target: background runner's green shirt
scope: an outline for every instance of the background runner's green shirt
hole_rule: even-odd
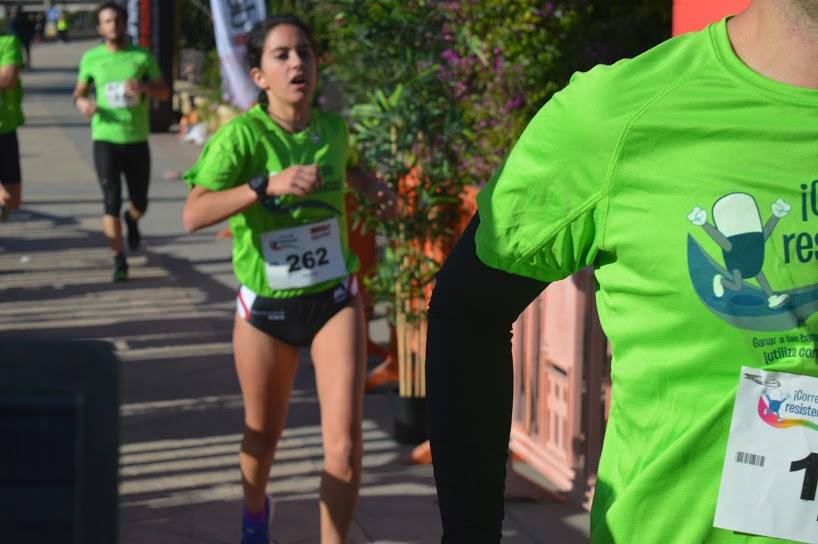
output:
[[[783,540],[740,534],[712,527],[734,398],[742,365],[817,376],[818,288],[818,164],[818,91],[794,87],[769,80],[747,68],[733,53],[724,21],[699,32],[672,39],[636,58],[579,74],[534,117],[501,170],[477,197],[481,222],[476,238],[478,257],[492,267],[546,281],[559,280],[587,265],[596,266],[598,312],[613,349],[613,394],[591,517],[592,543],[779,543]],[[728,289],[718,298],[714,286],[725,267],[742,270],[746,281],[738,293]],[[756,277],[760,266],[775,296],[790,295],[786,303],[774,309]],[[735,252],[723,250],[704,229],[702,211],[708,223],[728,237]],[[766,241],[758,231],[790,206]],[[782,351],[761,343],[771,338]]]
[[[198,161],[183,177],[191,185],[197,185],[211,191],[225,190],[245,184],[254,177],[281,171],[292,165],[318,164],[321,180],[319,188],[304,197],[289,195],[272,199],[267,208],[259,203],[229,218],[233,238],[233,267],[238,280],[259,295],[277,298],[291,297],[321,291],[339,284],[342,277],[305,288],[274,290],[269,285],[259,236],[266,232],[337,218],[339,225],[341,242],[347,273],[357,272],[359,265],[357,257],[349,248],[345,204],[345,174],[347,165],[351,163],[346,124],[340,116],[314,110],[310,125],[306,130],[296,133],[286,132],[273,122],[261,106],[255,106],[220,129],[207,143]]]
[[[94,82],[98,109],[92,120],[92,140],[116,143],[133,143],[146,141],[148,137],[149,125],[148,111],[150,99],[144,95],[133,104],[126,107],[122,104],[111,103],[112,95],[125,82],[132,79],[149,81],[157,79],[161,73],[153,56],[145,49],[131,45],[120,51],[112,51],[102,44],[85,52],[80,62],[78,80],[82,83]]]
[[[22,108],[22,87],[19,77],[14,87],[10,89],[0,91],[0,134],[6,134],[12,132],[24,123]],[[0,35],[0,67],[12,65],[23,67],[22,50],[19,40],[14,35]]]

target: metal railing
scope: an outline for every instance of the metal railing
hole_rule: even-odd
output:
[[[595,481],[610,398],[610,357],[607,342],[599,324],[594,303],[594,281],[590,271],[583,271],[568,279],[552,284],[527,308],[514,325],[512,346],[514,366],[514,402],[510,449],[513,454],[526,462],[555,485],[558,489],[589,509]]]

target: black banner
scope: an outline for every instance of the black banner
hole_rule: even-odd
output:
[[[128,15],[127,33],[132,43],[148,49],[155,57],[165,80],[172,92],[178,44],[176,28],[177,0],[124,0]],[[173,121],[172,104],[170,100],[163,102],[152,100],[150,110],[150,124],[152,132],[167,132]]]

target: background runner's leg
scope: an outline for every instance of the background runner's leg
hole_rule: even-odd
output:
[[[354,304],[343,309],[330,319],[319,332],[313,341],[311,354],[316,373],[317,390],[321,409],[321,421],[324,456],[324,471],[321,478],[320,505],[322,544],[342,544],[350,527],[356,505],[361,478],[363,393],[366,372],[365,361],[366,346],[364,310],[358,295]]]
[[[104,214],[102,219],[103,229],[113,254],[121,254],[124,250],[122,238],[122,227],[119,215],[121,207],[121,170],[116,145],[108,142],[94,141],[94,161],[97,174],[103,194],[104,206]]]
[[[150,179],[150,153],[147,141],[134,144],[129,144],[122,158],[122,169],[124,173],[128,191],[129,199],[128,212],[132,219],[137,220],[146,212],[148,205],[148,194]]]
[[[122,239],[122,226],[119,216],[114,216],[106,214],[103,215],[102,222],[105,235],[108,240],[109,246],[114,254],[120,254],[124,251],[124,247]]]
[[[138,143],[129,144],[123,149],[122,164],[129,195],[129,204],[127,210],[122,214],[127,230],[128,247],[132,250],[136,250],[141,245],[141,234],[137,223],[147,209],[148,203],[148,191],[150,179],[150,154],[147,141]]]
[[[14,210],[19,208],[21,200],[21,182],[13,183],[7,182],[4,184],[0,184],[0,205],[10,210]]]

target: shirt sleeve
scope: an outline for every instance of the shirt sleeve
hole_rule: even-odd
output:
[[[343,146],[344,152],[343,165],[346,170],[355,166],[359,163],[359,156],[357,148],[355,144],[354,137],[350,136],[348,127],[345,119],[339,115],[337,115],[337,121],[340,127],[339,145]]]
[[[217,131],[206,144],[198,160],[190,170],[184,174],[183,178],[190,187],[199,186],[211,191],[217,191],[233,188],[249,181],[248,169],[251,164],[257,140],[252,131],[245,123],[240,122],[241,118],[237,118],[232,121]]]
[[[79,67],[78,78],[77,78],[80,83],[86,84],[93,78],[90,72],[88,59],[87,54],[84,54],[80,61]]]
[[[162,76],[162,74],[157,62],[153,55],[147,53],[147,59],[146,76],[149,81],[153,81]]]
[[[478,209],[481,221],[476,237],[477,254],[484,263],[494,268],[547,282],[559,280],[594,262],[600,245],[608,173],[622,129],[621,117],[606,111],[608,102],[604,74],[609,67],[598,67],[587,73],[575,75],[567,87],[553,96],[528,125],[505,162],[478,195]]]
[[[22,48],[19,41],[16,37],[12,36],[10,42],[10,46],[0,50],[0,67],[12,65],[13,66],[23,66]]]

